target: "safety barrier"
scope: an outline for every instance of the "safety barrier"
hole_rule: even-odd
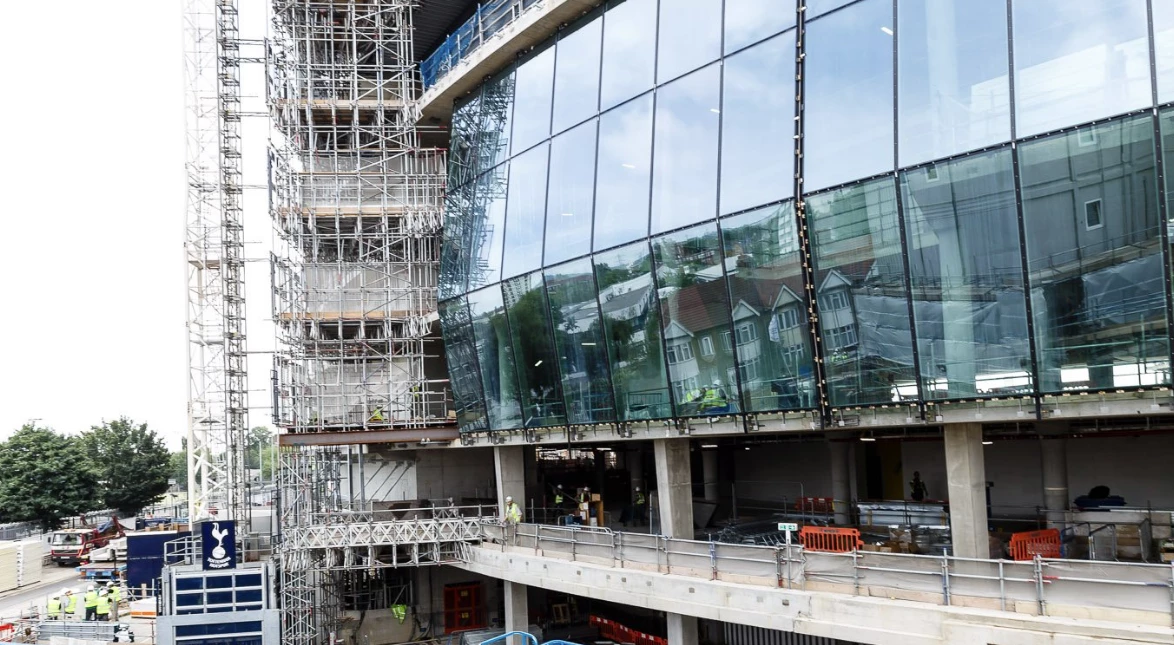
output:
[[[859,530],[852,528],[842,528],[806,526],[800,530],[800,539],[805,549],[809,551],[814,551],[838,553],[848,553],[858,550],[862,545]]]
[[[1061,558],[1061,539],[1060,532],[1056,529],[1045,529],[1034,531],[1014,533],[1010,539],[1009,549],[1012,559],[1016,561],[1028,561],[1037,556],[1044,558]]]
[[[598,628],[602,638],[621,643],[630,643],[636,645],[668,645],[665,638],[636,631],[624,625],[613,620],[603,618],[592,614],[589,618],[589,625]]]
[[[433,53],[420,63],[420,68],[424,89],[430,88],[462,60],[494,35],[516,20],[527,9],[536,4],[539,0],[493,0],[479,4],[473,16],[448,37]]]

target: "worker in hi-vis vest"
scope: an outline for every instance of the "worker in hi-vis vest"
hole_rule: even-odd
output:
[[[391,605],[392,614],[401,625],[405,622],[407,614],[407,605],[399,604]]]
[[[513,525],[520,523],[522,519],[522,514],[520,508],[510,495],[505,498],[505,515],[504,519],[506,523]]]
[[[62,593],[63,593],[65,605],[64,608],[64,615],[65,619],[72,619],[77,611],[78,596],[74,594],[71,589],[64,589]]]
[[[106,587],[107,593],[109,594],[111,603],[111,620],[118,620],[118,609],[121,598],[121,591],[119,586],[113,581],[108,581]]]
[[[110,598],[105,589],[102,589],[98,595],[96,610],[96,620],[102,622],[108,622],[110,619]]]
[[[85,621],[93,621],[97,619],[98,593],[93,585],[89,585],[84,597]]]
[[[63,605],[62,600],[62,595],[50,597],[47,604],[47,612],[49,620],[60,620]]]

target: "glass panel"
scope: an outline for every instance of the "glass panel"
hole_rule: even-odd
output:
[[[711,222],[653,240],[657,276],[660,281],[660,304],[670,382],[673,390],[676,415],[683,416],[722,414],[739,411],[733,345],[756,345],[760,338],[753,320],[739,330],[736,343],[731,340],[731,317],[716,224]]]
[[[833,10],[850,3],[854,0],[808,0],[805,2],[806,8],[806,19],[811,20]]]
[[[519,406],[519,393],[513,346],[511,342],[500,285],[495,285],[468,295],[469,310],[472,320],[476,351],[490,430],[514,429],[521,426],[521,410]]]
[[[479,169],[484,170],[499,164],[509,157],[510,151],[511,122],[514,91],[514,76],[512,68],[484,84],[482,92],[481,131],[477,135],[477,153],[479,160]]]
[[[594,256],[594,265],[616,399],[616,409],[622,421],[671,417],[671,408],[661,340],[660,313],[656,305],[656,289],[652,275],[652,259],[646,242],[642,242]]]
[[[713,65],[663,87],[657,91],[654,147],[652,210],[652,233],[661,232],[715,217],[718,146],[720,65]]]
[[[473,185],[469,185],[449,189],[445,196],[445,222],[442,235],[440,272],[438,284],[438,298],[445,299],[464,293],[469,264],[468,251],[471,226],[474,222],[472,216]]]
[[[787,29],[795,26],[795,12],[779,4],[777,0],[725,0],[725,37],[724,50],[727,54]],[[789,53],[793,68],[793,50]]]
[[[728,58],[725,62],[723,89],[721,155],[721,213],[729,213],[790,197],[793,191],[795,107],[794,64],[788,57],[795,51],[794,31],[769,40]]]
[[[1007,46],[1006,5],[997,3],[968,0],[900,0],[898,5],[899,53],[899,144],[900,164],[904,166],[953,155],[1010,140],[1010,119]]]
[[[505,202],[509,163],[497,167],[478,178],[473,196],[472,214],[470,218],[469,243],[470,247],[467,288],[471,290],[499,280],[502,257],[502,245],[505,227]]]
[[[658,83],[664,83],[719,58],[721,54],[721,24],[722,0],[660,0],[659,31],[656,79]]]
[[[509,277],[541,266],[545,217],[545,201],[549,145],[543,144],[524,153],[511,161],[512,172],[509,181],[507,217],[507,230],[503,263],[502,276]]]
[[[1169,383],[1168,345],[1152,119],[1146,116],[1084,128],[1062,135],[1022,144],[1019,149],[1028,260],[1041,392],[1121,388]]]
[[[1128,111],[1151,104],[1151,93],[1146,0],[1014,0],[1015,71],[1017,135],[1027,136]]]
[[[649,94],[604,114],[600,117],[596,188],[594,248],[598,250],[647,236],[652,125],[652,95]]]
[[[804,186],[809,191],[873,175],[893,168],[893,136],[892,5],[882,0],[865,0],[812,23],[807,28],[806,58],[805,147]]]
[[[1152,3],[1154,42],[1156,57],[1156,72],[1159,102],[1168,102],[1174,99],[1174,3],[1157,1]]]
[[[1023,285],[1016,202],[1011,152],[1006,149],[900,173],[905,212],[914,310],[923,386],[927,399],[968,398],[1032,393],[1033,389]]]
[[[552,132],[560,132],[596,114],[598,105],[602,26],[603,20],[598,17],[573,31],[560,36],[557,47],[553,125]]]
[[[619,3],[612,0],[604,17],[604,34],[600,101],[601,109],[607,109],[651,88],[654,82],[655,39],[649,36],[655,32],[657,17],[657,0],[627,0]]]
[[[518,368],[523,427],[540,427],[566,424],[558,365],[558,356],[554,347],[542,273],[536,272],[502,283]]]
[[[597,122],[593,120],[554,138],[551,144],[550,172],[547,210],[545,256],[544,265],[550,265],[591,252],[591,243]]]
[[[830,402],[834,406],[871,405],[918,398],[913,365],[912,341],[905,290],[900,235],[893,180],[883,179],[838,190],[807,199],[811,224],[821,338],[824,346]]]
[[[792,203],[788,202],[722,220],[722,228],[733,319],[739,338],[746,339],[745,326],[754,325],[758,339],[752,342],[735,343],[741,376],[743,409],[750,411],[789,410],[814,407],[819,403],[813,375],[813,355],[807,303],[805,299],[803,268]],[[714,351],[723,351],[728,346],[718,341]]]
[[[462,432],[485,430],[487,423],[480,372],[477,359],[477,347],[474,337],[471,318],[464,297],[440,303],[439,310],[445,348],[445,354],[458,424]]]
[[[583,259],[546,271],[546,282],[556,346],[560,360],[562,387],[567,406],[568,421],[573,424],[583,424],[615,421],[615,413],[607,352],[601,323],[591,259]]]
[[[475,92],[464,104],[454,109],[448,159],[448,185],[459,186],[471,180],[477,173],[476,143],[480,122],[480,99],[479,92]]]
[[[513,117],[513,155],[521,152],[550,135],[550,129],[555,51],[552,46],[517,66],[515,89],[515,105]]]

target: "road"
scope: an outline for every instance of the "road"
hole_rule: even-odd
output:
[[[45,603],[51,594],[60,592],[62,588],[72,588],[77,595],[83,593],[89,584],[80,579],[76,570],[72,567],[59,567],[55,565],[51,565],[44,568],[41,582],[2,594],[0,594],[0,623],[5,619],[17,617],[31,606],[35,605],[43,609]]]

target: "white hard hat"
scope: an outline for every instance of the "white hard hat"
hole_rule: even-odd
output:
[[[563,487],[563,485],[562,484],[558,484],[557,487],[558,489],[562,489]]]
[[[712,385],[716,387],[720,387],[721,385],[721,381],[717,379],[715,379],[712,384]]]
[[[65,595],[70,593],[72,592],[68,589],[63,588],[60,593],[61,595]]]
[[[89,585],[87,590],[89,591],[93,591],[95,590],[95,586],[91,584],[92,585]]]
[[[640,492],[641,490],[642,489],[638,486],[635,488],[636,492]]]
[[[513,501],[513,500],[512,496],[507,496],[504,500],[508,503]]]

